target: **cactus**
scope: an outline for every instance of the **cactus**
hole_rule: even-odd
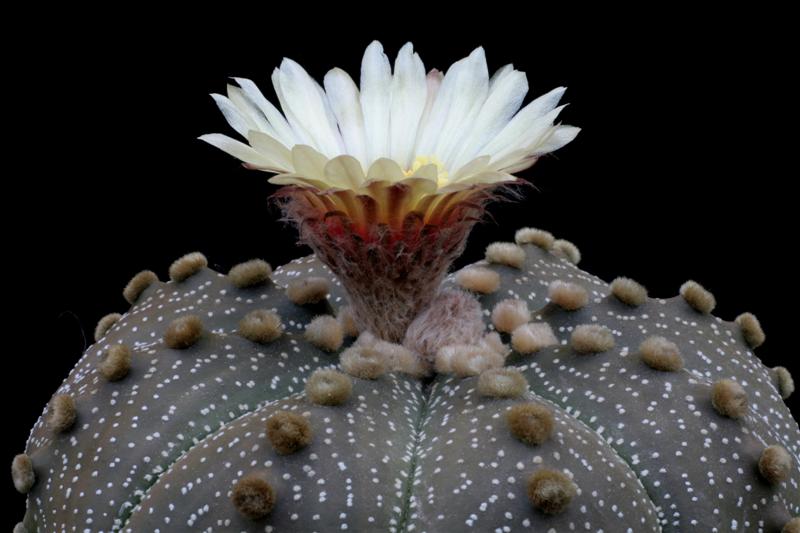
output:
[[[759,321],[747,312],[730,323],[712,315],[716,298],[698,283],[689,280],[672,299],[653,298],[634,280],[620,277],[608,283],[577,268],[581,253],[575,245],[540,229],[521,228],[511,241],[490,244],[484,260],[447,275],[486,203],[507,189],[507,172],[531,165],[547,142],[553,150],[577,132],[551,125],[553,115],[537,126],[549,136],[488,177],[465,184],[425,184],[414,172],[441,172],[437,165],[414,164],[403,180],[373,181],[362,188],[332,187],[299,171],[319,159],[305,148],[282,149],[245,120],[242,109],[260,108],[277,136],[279,122],[245,79],[219,103],[231,123],[241,127],[254,148],[213,137],[205,138],[259,168],[277,173],[284,212],[316,254],[274,269],[264,260],[251,260],[218,274],[198,251],[179,258],[169,268],[170,280],[162,283],[152,271],[139,272],[122,291],[131,309],[99,320],[95,340],[51,399],[11,468],[16,489],[27,495],[27,512],[15,531],[513,531],[798,531],[800,504],[800,429],[783,401],[795,388],[786,368],[767,369],[751,351],[765,340]],[[336,156],[324,164],[332,180],[355,162]],[[379,60],[379,51],[371,44],[366,59]],[[479,67],[481,53],[468,58]]]
[[[517,528],[568,530],[573,527],[624,531],[747,530],[777,531],[800,512],[799,431],[783,401],[774,375],[754,356],[746,340],[753,332],[695,309],[685,297],[636,299],[634,307],[618,282],[606,284],[544,248],[523,242],[524,261],[518,268],[482,260],[446,278],[443,286],[456,287],[476,267],[498,274],[500,282],[493,292],[477,295],[485,316],[509,297],[525,303],[531,318],[502,339],[521,349],[510,349],[504,363],[510,377],[489,369],[469,378],[443,374],[423,379],[389,369],[369,380],[335,373],[348,387],[330,406],[305,384],[316,371],[337,368],[337,355],[356,342],[349,336],[340,349],[328,352],[305,339],[305,328],[317,315],[342,311],[347,296],[329,269],[312,257],[291,262],[258,285],[238,287],[229,276],[201,267],[182,281],[150,282],[127,311],[90,347],[53,398],[71,398],[76,414],[68,429],[52,402],[33,429],[25,452],[36,474],[24,523],[30,532],[69,529],[144,531],[207,530],[348,530],[430,531]],[[238,482],[247,476],[261,476],[275,494],[271,513],[254,521],[231,501]],[[310,426],[309,443],[287,455],[267,436],[269,420],[284,411],[302,416]],[[260,344],[241,336],[242,318],[261,309],[281,318],[280,336]],[[536,495],[532,477],[550,471],[566,475],[568,502],[559,504]],[[326,299],[298,306],[286,296],[288,286],[309,278],[328,279]],[[572,346],[581,324],[610,330],[614,347],[586,354]],[[745,410],[733,418],[730,405],[714,403],[714,387],[725,379],[742,386]],[[553,287],[566,282],[587,295],[579,309],[565,309],[553,301]],[[164,340],[185,317],[197,317],[203,328],[188,335],[189,345],[169,348]],[[103,366],[120,345],[131,351],[127,375],[112,382]],[[519,340],[535,324],[546,324],[554,340],[535,347]],[[515,408],[530,406],[550,418],[547,432],[534,416],[509,416]],[[653,353],[679,356],[681,366],[652,364]],[[497,388],[519,376],[523,384],[498,394]],[[333,336],[344,336],[340,322],[332,321]]]

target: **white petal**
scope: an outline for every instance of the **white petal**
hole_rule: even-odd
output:
[[[479,47],[466,59],[453,88],[455,93],[434,152],[448,169],[452,166],[455,152],[461,144],[463,137],[468,134],[475,119],[488,94],[488,71],[484,50]],[[443,93],[447,82],[445,78],[442,89]]]
[[[198,138],[216,147],[234,157],[248,164],[265,170],[278,171],[278,166],[274,161],[245,144],[222,134],[204,134]]]
[[[367,161],[368,165],[378,158],[390,156],[389,146],[391,71],[389,60],[383,51],[382,45],[378,41],[374,41],[367,47],[362,61],[360,86],[361,90],[361,105],[363,113],[366,135]]]
[[[501,75],[491,87],[488,96],[479,113],[478,117],[469,130],[469,134],[463,139],[459,154],[452,163],[453,168],[457,168],[467,161],[481,154],[481,149],[504,128],[519,109],[528,91],[528,83],[525,74],[519,71],[510,70]]]
[[[366,143],[363,116],[360,101],[359,90],[349,75],[341,69],[335,68],[327,73],[324,79],[325,88],[332,111],[336,118],[347,152],[361,162],[363,168],[367,168],[366,153]]]
[[[320,180],[308,178],[302,175],[286,173],[275,176],[268,179],[269,183],[280,185],[298,185],[304,187],[313,187],[323,191],[331,188],[328,183]]]
[[[572,126],[556,126],[548,137],[533,150],[533,155],[540,155],[557,150],[574,140],[580,131],[580,128]]]
[[[460,90],[458,83],[461,71],[465,68],[467,57],[452,64],[437,85],[437,90],[432,102],[428,99],[431,104],[429,109],[424,114],[424,126],[420,129],[415,150],[416,156],[433,156],[438,142],[451,105]],[[429,73],[428,79],[430,88],[431,77]]]
[[[316,180],[325,181],[324,168],[328,161],[326,157],[317,151],[312,147],[305,145],[295,145],[292,149],[292,158],[295,174],[308,178]]]
[[[284,100],[298,122],[312,139],[316,148],[330,158],[343,153],[343,145],[340,135],[331,126],[329,116],[330,112],[322,90],[318,85],[299,64],[287,58],[283,60],[280,69],[280,85]]]
[[[456,182],[460,180],[480,173],[487,169],[490,161],[490,156],[481,156],[474,159],[461,167],[455,173],[450,175],[449,182]]]
[[[443,79],[443,75],[438,69],[432,69],[426,76],[427,93],[425,106],[420,120],[414,149],[412,156],[426,155],[421,152],[424,141],[423,136],[425,139],[433,133],[433,127],[430,128],[430,134],[428,126],[431,122],[432,113]]]
[[[407,43],[399,52],[395,62],[394,75],[391,88],[391,110],[390,131],[391,157],[400,164],[401,168],[409,168],[413,161],[412,156],[420,119],[427,99],[427,84],[424,66],[418,55],[413,52],[413,47],[411,43]]]
[[[492,184],[512,181],[516,181],[518,178],[507,173],[503,172],[499,172],[487,171],[445,186],[438,190],[439,193],[444,193],[462,189],[475,184]]]
[[[367,174],[367,181],[384,181],[395,182],[406,178],[402,170],[396,162],[387,158],[379,158],[371,165]]]
[[[521,153],[526,157],[530,155],[545,139],[549,135],[553,123],[557,116],[567,105],[562,105],[541,116],[531,124],[528,130],[521,134],[514,144],[492,155],[492,159],[490,166],[495,169],[505,168],[515,163]]]
[[[247,132],[251,129],[255,129],[256,127],[252,120],[248,120],[228,98],[222,95],[214,93],[212,96],[227,122],[233,129],[243,137],[247,138]]]
[[[229,99],[236,107],[240,111],[241,115],[254,125],[251,129],[264,132],[274,136],[275,134],[273,129],[269,124],[262,113],[257,108],[245,95],[242,89],[231,85],[227,85],[227,94]]]
[[[505,154],[527,145],[529,140],[524,137],[527,131],[531,129],[534,123],[556,106],[565,91],[565,87],[559,87],[535,99],[517,113],[499,133],[479,151],[483,154],[495,156]]]
[[[234,78],[249,99],[259,108],[275,131],[276,135],[276,139],[288,148],[297,143],[297,138],[287,120],[273,104],[266,99],[255,83],[248,79],[242,78]]]
[[[287,103],[281,85],[281,78],[280,69],[276,68],[272,72],[271,80],[282,110],[296,138],[298,144],[313,145],[314,142],[309,134],[302,125],[294,114],[293,111]]]
[[[329,160],[324,168],[324,173],[328,182],[338,187],[346,189],[359,189],[366,179],[360,161],[349,155],[342,155]]]
[[[293,165],[291,152],[281,143],[267,134],[262,132],[251,130],[248,136],[250,144],[254,149],[268,158],[275,163],[277,168],[282,172],[289,172],[293,170]]]
[[[489,89],[492,90],[493,86],[500,80],[510,72],[514,71],[513,64],[507,64],[497,70],[491,77],[489,81]]]

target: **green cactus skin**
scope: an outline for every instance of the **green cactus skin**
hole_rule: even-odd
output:
[[[499,290],[479,297],[487,319],[496,302],[511,297],[526,301],[535,322],[548,322],[560,343],[528,355],[512,352],[505,361],[526,376],[531,388],[523,399],[492,399],[477,394],[477,379],[438,375],[422,381],[397,372],[372,380],[354,379],[351,398],[341,406],[315,406],[304,397],[304,382],[315,369],[337,366],[337,354],[320,350],[303,339],[303,328],[313,317],[346,305],[346,294],[327,268],[311,256],[278,268],[267,284],[239,290],[223,275],[206,268],[180,282],[154,283],[82,358],[55,394],[73,395],[79,413],[73,429],[56,435],[46,427],[47,409],[32,431],[25,451],[32,459],[38,480],[29,493],[24,523],[28,531],[427,531],[778,531],[800,512],[800,430],[780,396],[769,370],[753,355],[738,324],[696,311],[680,296],[669,299],[650,298],[635,308],[615,299],[608,284],[534,244],[522,244],[526,258],[520,269],[481,261],[501,276]],[[550,515],[533,508],[527,496],[527,478],[542,467],[561,471],[571,478],[578,491],[562,513]],[[280,409],[307,415],[315,433],[310,445],[291,455],[277,455],[266,438],[266,419]],[[551,438],[537,446],[525,445],[510,433],[503,414],[522,400],[549,407],[556,423]],[[254,522],[240,515],[230,501],[232,487],[243,475],[261,473],[275,490],[275,506],[268,516]],[[257,345],[236,334],[237,321],[254,309],[272,309],[282,317],[285,333],[272,343]],[[677,344],[685,365],[677,372],[656,371],[642,362],[637,350],[642,341],[657,334]],[[746,415],[738,420],[721,416],[711,404],[711,384],[729,378],[744,386],[749,402]],[[290,303],[283,290],[289,280],[317,275],[332,279],[329,301],[308,308]],[[569,345],[571,332],[578,324],[599,324],[613,331],[614,349],[590,355],[577,354]],[[168,349],[161,340],[169,322],[184,315],[198,315],[205,329],[198,343],[184,350]],[[765,446],[782,445],[794,461],[786,479],[771,485],[758,475],[758,460]],[[133,350],[130,373],[118,383],[103,380],[96,369],[106,350],[115,343],[124,343]],[[548,286],[554,280],[570,281],[589,290],[589,305],[569,312],[547,302]],[[452,274],[443,286],[456,285]]]

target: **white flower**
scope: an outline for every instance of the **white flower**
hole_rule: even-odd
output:
[[[251,80],[236,78],[237,86],[228,86],[228,96],[212,95],[231,127],[250,143],[246,144],[221,134],[203,134],[200,138],[241,160],[249,167],[277,174],[268,181],[272,183],[314,188],[323,191],[334,189],[367,192],[370,183],[425,182],[424,194],[440,194],[462,189],[475,184],[491,184],[517,180],[512,174],[531,166],[539,156],[558,149],[576,137],[578,128],[553,124],[563,106],[557,106],[565,88],[556,88],[519,109],[528,90],[526,75],[508,64],[489,76],[483,47],[450,66],[445,75],[434,69],[426,75],[422,61],[409,42],[399,50],[393,70],[380,42],[375,41],[366,48],[361,68],[360,87],[342,69],[334,68],[327,73],[322,87],[297,63],[287,58],[273,72],[272,81],[283,113],[270,103]]]

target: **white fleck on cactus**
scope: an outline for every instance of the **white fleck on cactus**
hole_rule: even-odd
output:
[[[795,387],[786,368],[767,369],[751,351],[765,340],[759,321],[748,312],[729,323],[712,315],[715,296],[695,282],[686,282],[674,299],[651,298],[644,287],[625,277],[607,283],[577,268],[581,253],[574,244],[532,227],[518,230],[513,241],[489,245],[485,260],[446,275],[486,203],[540,155],[569,142],[578,130],[554,124],[559,90],[518,111],[527,87],[524,76],[507,66],[489,80],[481,49],[441,74],[428,74],[409,45],[400,51],[393,74],[379,44],[367,48],[360,96],[351,79],[335,68],[325,79],[325,92],[296,64],[287,60],[273,76],[286,118],[247,79],[216,100],[231,125],[249,141],[249,146],[219,135],[204,138],[254,167],[275,173],[285,211],[316,254],[273,269],[263,260],[247,261],[224,274],[213,271],[199,252],[173,262],[167,283],[148,270],[136,275],[123,291],[131,309],[101,318],[92,344],[56,392],[11,468],[15,487],[27,496],[27,512],[15,531],[515,531],[797,531],[800,508],[800,430],[783,401]]]

